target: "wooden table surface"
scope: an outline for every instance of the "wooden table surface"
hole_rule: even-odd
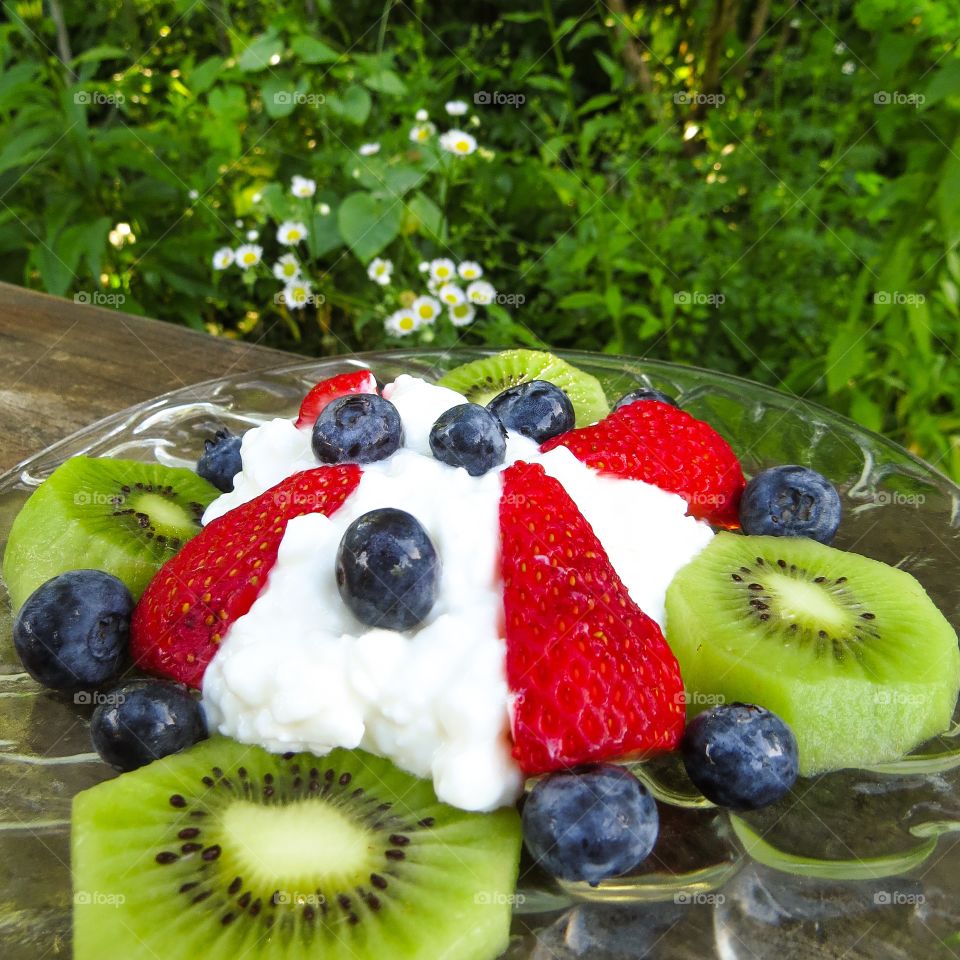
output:
[[[291,359],[290,354],[256,345],[215,338],[175,325],[137,317],[110,309],[90,306],[0,283],[0,474],[54,442],[104,416],[167,391],[228,374],[267,368]]]

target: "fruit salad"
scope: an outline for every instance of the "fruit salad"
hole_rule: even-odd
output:
[[[11,529],[2,571],[15,613],[14,644],[28,674],[52,691],[105,691],[90,722],[93,747],[120,775],[78,795],[73,806],[72,869],[76,890],[118,891],[122,904],[78,900],[74,921],[75,957],[211,956],[494,959],[506,949],[521,857],[559,883],[602,888],[664,854],[659,801],[642,775],[645,765],[675,755],[692,797],[735,813],[773,809],[810,776],[896,761],[950,725],[960,688],[960,649],[952,626],[909,573],[829,545],[843,522],[840,496],[830,479],[801,464],[777,464],[746,479],[728,437],[685,411],[673,396],[645,387],[611,398],[593,376],[546,352],[513,350],[459,366],[435,382],[409,373],[382,384],[364,369],[322,380],[305,395],[296,417],[270,419],[238,436],[221,429],[207,439],[194,471],[119,459],[75,457],[59,467],[27,501]]]

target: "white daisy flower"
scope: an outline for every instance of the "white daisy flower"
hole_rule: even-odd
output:
[[[285,221],[279,225],[277,232],[277,239],[280,244],[291,246],[296,244],[303,240],[307,235],[307,228],[302,222],[294,221]]]
[[[462,327],[470,325],[475,320],[476,312],[474,306],[468,302],[464,302],[448,308],[448,315],[452,324],[457,327]]]
[[[191,201],[196,201],[199,197],[199,191],[195,189],[190,189],[188,192],[188,196]]]
[[[359,147],[358,152],[361,156],[371,156],[376,154],[380,151],[381,147],[378,142],[364,143]]]
[[[438,258],[430,262],[429,267],[431,278],[439,283],[443,283],[456,278],[456,270],[453,261],[447,258]]]
[[[291,191],[294,196],[301,198],[308,198],[313,196],[316,191],[316,183],[314,180],[297,175],[293,175],[291,183]]]
[[[409,335],[416,331],[421,325],[416,316],[411,310],[403,309],[395,312],[388,317],[385,322],[385,328],[388,332],[400,337]]]
[[[453,129],[444,133],[440,138],[440,145],[447,151],[458,155],[465,156],[473,153],[477,147],[477,142],[473,136],[461,130]]]
[[[300,279],[292,281],[285,286],[282,294],[284,303],[288,309],[293,310],[303,309],[307,303],[312,302],[311,285],[308,281]]]
[[[427,282],[427,288],[430,294],[437,297],[441,284],[431,278]]]
[[[239,218],[235,220],[235,225],[238,229],[243,227],[243,220]]]
[[[288,282],[299,278],[300,274],[300,265],[296,258],[293,254],[285,254],[279,258],[272,268],[273,275],[279,280]]]
[[[438,316],[441,310],[441,304],[433,296],[420,296],[415,299],[411,307],[413,313],[419,324],[432,324]]]
[[[425,109],[421,108],[416,111],[415,118],[418,122],[423,123],[429,119],[429,112]]]
[[[457,270],[460,277],[464,280],[471,281],[476,280],[483,276],[483,270],[480,264],[474,261],[463,261],[458,265]]]
[[[469,284],[466,290],[466,297],[473,303],[483,305],[487,305],[493,302],[498,294],[495,289],[489,282],[482,280],[478,280]]]
[[[376,283],[382,286],[390,284],[393,267],[392,261],[379,258],[374,258],[369,265],[367,272],[368,277]]]
[[[234,257],[236,264],[244,269],[251,268],[260,263],[262,256],[263,250],[261,246],[254,244],[245,244],[238,247],[235,252]]]
[[[259,238],[259,231],[252,229],[247,231],[246,238],[251,243],[255,241]]]
[[[320,215],[325,216],[329,215],[331,211],[330,206],[326,203],[321,203],[317,205],[317,210]]]
[[[409,137],[410,141],[417,143],[427,142],[436,132],[436,128],[434,124],[430,122],[414,125],[409,132]]]
[[[445,105],[445,109],[448,115],[453,116],[461,116],[466,114],[469,108],[467,102],[460,100],[454,100],[452,101],[448,101]]]
[[[449,306],[454,306],[464,302],[466,298],[462,289],[457,285],[453,283],[445,283],[439,289],[439,299],[445,304]]]
[[[213,268],[216,270],[222,270],[226,269],[232,265],[234,261],[234,253],[232,249],[228,247],[224,247],[217,250],[213,256]]]
[[[427,272],[430,268],[430,263],[426,261],[421,261],[418,265],[418,271],[422,273]]]

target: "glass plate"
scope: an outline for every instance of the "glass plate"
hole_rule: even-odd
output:
[[[900,763],[803,780],[777,808],[739,819],[717,810],[693,792],[670,757],[635,767],[661,800],[662,835],[654,854],[630,876],[595,888],[555,884],[525,863],[515,903],[514,934],[506,958],[548,960],[659,957],[736,959],[960,957],[960,756],[957,727]],[[783,461],[808,464],[831,478],[841,491],[846,513],[836,544],[907,569],[919,579],[955,627],[960,621],[960,580],[957,576],[959,487],[904,450],[823,408],[747,381],[698,369],[639,359],[570,353],[565,358],[598,377],[612,400],[641,383],[664,389],[730,440],[748,474]],[[89,696],[62,697],[40,689],[23,672],[12,649],[9,604],[0,604],[0,931],[4,960],[36,960],[70,953],[69,813],[72,795],[111,775],[90,749],[87,722],[93,707]],[[239,432],[272,416],[293,416],[306,389],[319,379],[353,368],[370,367],[382,382],[408,372],[430,378],[489,351],[466,350],[450,352],[402,351],[295,363],[261,373],[232,376],[179,390],[105,419],[40,453],[0,478],[0,548],[23,500],[60,462],[79,453],[192,465],[205,437],[222,425]]]

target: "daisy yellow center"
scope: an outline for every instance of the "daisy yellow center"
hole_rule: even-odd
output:
[[[290,230],[288,234],[288,238],[295,241],[299,239],[300,235],[299,231],[295,230]]]
[[[283,266],[283,272],[288,276],[293,276],[295,272],[295,265],[288,263]]]
[[[375,268],[375,272],[379,275],[383,275],[386,269],[384,265],[379,265]]]
[[[459,304],[454,306],[454,314],[459,318],[467,315],[469,309],[467,304]]]
[[[476,271],[468,269],[463,272],[464,277],[467,279],[475,279],[477,275]]]
[[[413,319],[409,317],[404,317],[399,320],[398,324],[401,329],[406,330],[412,330],[414,325]]]
[[[437,276],[440,278],[445,278],[449,276],[450,272],[448,268],[444,267],[439,267],[436,271]]]
[[[294,300],[297,302],[301,302],[305,300],[306,296],[305,290],[302,288],[295,288],[293,291]]]
[[[469,151],[469,143],[464,140],[460,140],[455,143],[455,148],[460,152],[465,153]]]
[[[430,319],[433,313],[432,307],[428,305],[422,305],[419,309],[419,313],[422,318],[426,319]]]
[[[256,259],[256,255],[251,252],[247,252],[244,256],[244,262],[247,264],[251,264],[255,263]]]

